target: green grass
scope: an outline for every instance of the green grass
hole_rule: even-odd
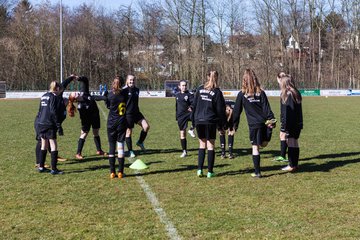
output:
[[[74,160],[80,129],[78,114],[75,118],[67,118],[63,125],[65,137],[58,137],[60,155],[70,159],[59,164],[59,168],[65,171],[63,177],[37,173],[34,167],[35,156],[34,151],[36,142],[34,138],[33,121],[38,108],[39,100],[0,100],[0,131],[1,135],[0,154],[0,239],[168,239],[166,228],[157,215],[135,176],[141,176],[155,194],[161,206],[183,239],[360,239],[359,223],[360,217],[359,193],[360,153],[359,111],[360,97],[305,97],[303,103],[304,127],[300,139],[300,170],[295,174],[280,171],[282,164],[270,160],[279,153],[279,128],[275,129],[270,145],[261,151],[262,179],[251,179],[252,164],[246,119],[242,115],[241,126],[235,137],[235,148],[236,158],[221,160],[218,150],[215,165],[216,178],[209,179],[196,177],[197,152],[198,140],[188,137],[189,158],[181,159],[179,135],[174,113],[175,99],[141,99],[141,109],[152,125],[144,146],[149,150],[143,154],[136,150],[137,157],[149,165],[149,169],[137,174],[127,166],[125,170],[127,178],[110,180],[107,159],[95,156],[95,147],[91,135],[87,139],[83,153],[86,159],[82,161]],[[101,113],[102,123],[101,133],[103,148],[107,149],[106,121]],[[279,117],[279,98],[269,98],[274,114]],[[137,126],[133,136],[134,147],[140,130]],[[108,113],[103,104],[98,103],[102,110]],[[48,154],[46,162],[51,162]]]

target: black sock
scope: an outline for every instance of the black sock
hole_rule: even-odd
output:
[[[142,144],[140,143],[143,143],[147,135],[147,132],[146,132],[142,130],[140,134],[140,136],[138,142],[138,143]]]
[[[101,144],[100,136],[94,136],[94,140],[96,147],[97,151],[102,151]]]
[[[51,154],[51,169],[53,170],[57,170],[57,165],[58,159],[57,161],[58,155],[58,151],[52,151]]]
[[[119,166],[119,172],[122,173],[124,172],[124,160],[125,162],[124,157],[120,158],[118,158]]]
[[[187,148],[187,139],[186,138],[184,139],[180,139],[183,152],[185,150],[186,152]]]
[[[286,154],[287,148],[288,147],[286,141],[287,140],[281,140],[281,157],[286,158]]]
[[[43,168],[46,160],[47,150],[41,150],[40,155],[40,160],[39,167]]]
[[[82,152],[83,147],[85,142],[85,139],[79,138],[78,143],[78,145],[77,154],[81,154]]]
[[[294,167],[298,167],[299,156],[300,150],[299,152],[299,148],[294,148],[293,152],[294,150],[294,156],[293,161]]]
[[[260,174],[260,155],[252,155],[253,161],[255,172],[255,174]]]
[[[35,147],[36,159],[36,164],[40,164],[41,154],[41,141],[37,141],[36,148]]]
[[[288,147],[288,159],[289,165],[290,167],[294,167],[295,165],[295,148],[291,147]]]
[[[110,171],[111,173],[115,173],[115,157],[109,157]]]
[[[228,138],[228,142],[229,154],[232,154],[234,140],[234,136],[233,135],[229,135]]]
[[[213,150],[208,150],[208,172],[213,173],[213,169],[215,161],[215,151]]]
[[[132,138],[130,137],[126,137],[125,140],[128,150],[129,151],[133,151],[132,144]]]
[[[226,140],[225,135],[220,135],[220,140],[221,154],[224,155],[225,155],[225,150]]]
[[[200,149],[199,147],[198,152],[198,170],[202,170],[203,168],[205,156],[205,149]]]

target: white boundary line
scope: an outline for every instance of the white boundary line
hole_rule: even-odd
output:
[[[151,204],[154,210],[159,217],[161,222],[164,224],[168,235],[171,240],[180,240],[181,238],[177,231],[177,230],[171,221],[167,216],[165,210],[161,207],[159,202],[155,194],[151,189],[142,176],[136,175],[136,178]],[[105,119],[107,120],[107,116],[102,107],[99,107],[104,118]],[[132,159],[128,159],[130,163],[133,163]],[[137,175],[140,171],[134,171]]]

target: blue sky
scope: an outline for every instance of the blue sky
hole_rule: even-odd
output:
[[[71,8],[77,7],[83,3],[91,4],[97,7],[103,6],[105,9],[110,10],[114,10],[118,9],[121,5],[125,5],[127,6],[131,4],[135,5],[137,4],[137,0],[62,0],[62,4]],[[35,5],[43,3],[47,1],[48,1],[52,4],[56,4],[60,3],[60,0],[29,0],[33,6],[34,5]]]

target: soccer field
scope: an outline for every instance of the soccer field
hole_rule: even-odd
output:
[[[149,121],[151,128],[145,143],[147,150],[144,154],[135,146],[136,159],[140,159],[150,167],[138,172],[127,167],[131,164],[126,157],[125,179],[109,179],[108,159],[95,156],[96,149],[91,134],[86,140],[83,152],[84,160],[74,160],[80,131],[80,121],[78,112],[74,118],[68,117],[63,124],[64,136],[58,137],[59,155],[69,159],[65,162],[60,162],[58,167],[66,174],[54,176],[46,173],[39,174],[34,167],[35,159],[35,137],[33,124],[40,100],[0,100],[0,131],[1,135],[0,154],[0,239],[217,239],[360,239],[360,203],[359,179],[360,165],[359,97],[303,97],[304,129],[300,137],[300,170],[295,173],[284,173],[279,169],[285,165],[271,160],[279,153],[279,126],[274,131],[272,140],[266,148],[261,150],[262,179],[253,179],[250,175],[253,169],[247,123],[243,112],[238,132],[235,135],[234,151],[236,155],[235,159],[220,159],[219,147],[217,151],[214,170],[217,176],[210,179],[196,177],[198,140],[187,136],[189,153],[188,158],[180,158],[181,151],[178,128],[175,119],[175,99],[140,99],[141,110]],[[107,151],[106,118],[108,112],[103,103],[99,102],[102,125],[100,132],[103,148]],[[269,98],[274,115],[279,118],[279,98]],[[134,144],[139,134],[139,127],[135,128],[133,139]],[[48,154],[47,163],[51,160]],[[219,138],[215,143],[219,146]]]

